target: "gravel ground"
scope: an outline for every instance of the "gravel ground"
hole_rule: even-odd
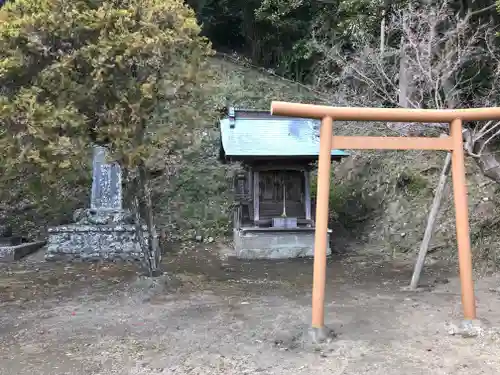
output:
[[[120,265],[56,264],[44,263],[39,254],[17,264],[0,267],[0,374],[46,375],[51,374],[285,374],[381,374],[385,375],[420,374],[500,374],[500,336],[494,326],[500,320],[499,277],[484,277],[476,282],[478,312],[486,327],[482,335],[471,339],[449,335],[449,324],[461,321],[459,281],[441,265],[426,268],[425,290],[415,293],[406,292],[401,289],[410,280],[411,264],[357,256],[329,260],[326,315],[328,324],[339,336],[330,343],[320,346],[312,346],[303,334],[310,320],[311,281],[312,262],[308,260],[273,262],[222,262],[209,251],[200,248],[189,255],[168,256],[164,262],[170,276],[153,282],[137,276],[132,266]]]

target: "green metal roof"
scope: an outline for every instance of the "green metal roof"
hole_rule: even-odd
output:
[[[273,116],[268,112],[262,111],[236,111],[229,109],[229,117],[220,120],[220,126],[222,146],[226,157],[309,157],[316,158],[319,154],[319,131],[320,121],[311,119],[294,118]],[[343,157],[350,155],[342,150],[332,150],[332,156]]]

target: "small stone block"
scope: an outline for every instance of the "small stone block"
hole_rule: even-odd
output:
[[[13,246],[0,246],[0,262],[10,262],[18,260],[36,251],[46,245],[46,241],[38,241],[36,242],[30,242],[17,245]]]
[[[284,230],[262,231],[255,231],[237,230],[233,232],[234,254],[237,258],[244,259],[289,259],[301,257],[314,257],[314,229],[309,230]],[[331,255],[331,249],[329,245],[327,248],[327,255]],[[329,243],[329,233],[326,241]]]
[[[319,344],[328,343],[332,341],[333,339],[337,337],[336,333],[331,329],[325,326],[319,328],[315,327],[311,327],[308,332],[310,340],[311,340],[313,344]]]
[[[448,328],[448,333],[451,335],[459,335],[465,338],[470,338],[479,336],[483,334],[484,330],[483,325],[480,320],[477,319],[473,320],[463,320],[458,326],[454,324],[450,324]]]

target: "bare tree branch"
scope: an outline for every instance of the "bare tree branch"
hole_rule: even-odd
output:
[[[401,106],[399,96],[407,94],[403,105],[415,108],[432,108],[467,107],[471,105],[471,97],[477,107],[499,102],[500,94],[497,88],[500,81],[500,64],[499,51],[492,39],[496,36],[496,29],[489,23],[472,23],[471,18],[494,7],[493,5],[477,11],[470,12],[461,17],[451,10],[451,0],[442,0],[437,3],[419,4],[411,3],[399,9],[393,9],[390,20],[385,26],[387,38],[394,34],[401,37],[401,43],[397,46],[386,45],[383,55],[379,50],[380,41],[373,39],[353,53],[349,54],[344,53],[336,41],[314,32],[312,46],[324,56],[318,66],[316,83],[321,91],[344,90],[348,96],[348,101],[354,105],[360,105],[360,102],[388,106]],[[499,125],[495,122],[476,127],[472,130],[468,152],[474,156],[486,146],[498,137],[497,130]],[[478,85],[484,82],[485,67],[488,61],[493,63],[493,78],[489,91]],[[413,124],[406,124],[401,131],[406,134]],[[478,148],[473,145],[480,140],[484,147]],[[404,55],[405,60],[403,69],[399,66]],[[436,124],[432,126],[443,127]]]

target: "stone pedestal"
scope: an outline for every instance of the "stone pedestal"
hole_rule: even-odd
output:
[[[233,238],[235,253],[235,257],[242,259],[287,259],[301,257],[314,257],[314,228],[277,229],[275,228],[242,228],[233,232]],[[332,254],[329,245],[330,230],[327,235],[327,255]]]
[[[118,224],[112,225],[96,225],[74,224],[73,225],[61,226],[49,229],[49,238],[46,256],[46,260],[85,260],[89,261],[102,260],[140,260],[142,255],[140,247],[136,237],[136,229],[134,225],[122,225]]]
[[[121,171],[118,163],[106,163],[106,149],[96,146],[94,150],[93,165],[93,179],[90,209],[79,209],[74,213],[74,224],[49,228],[49,234],[46,260],[57,260],[61,259],[70,260],[139,260],[141,256],[141,250],[132,215],[126,210],[122,208],[122,196]],[[144,234],[147,228],[142,227]],[[143,238],[147,242],[147,235]]]

